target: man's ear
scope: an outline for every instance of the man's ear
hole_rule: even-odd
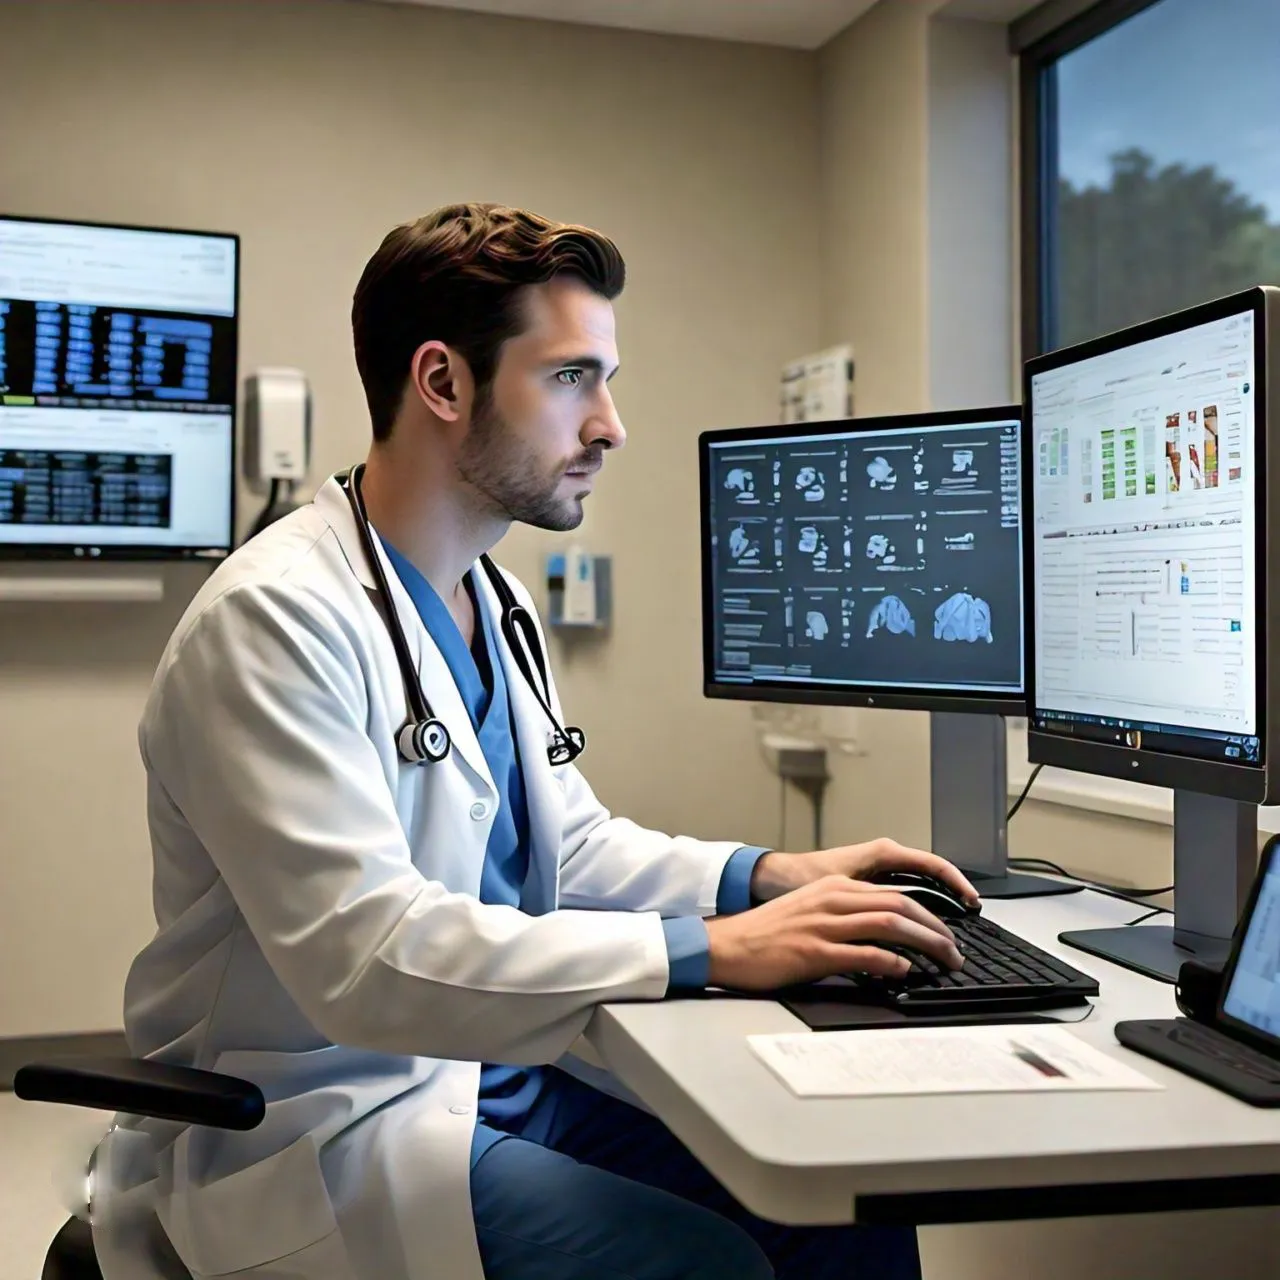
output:
[[[444,421],[456,422],[465,414],[472,398],[473,387],[470,370],[465,359],[458,352],[441,342],[433,340],[424,344],[415,351],[411,364],[410,381],[413,390],[434,415]]]

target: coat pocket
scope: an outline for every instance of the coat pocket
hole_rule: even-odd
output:
[[[258,1280],[355,1280],[322,1176],[315,1141],[308,1134],[280,1152],[218,1180],[198,1187],[176,1187],[169,1195],[160,1195],[157,1210],[162,1226],[186,1267],[199,1279],[243,1273]]]

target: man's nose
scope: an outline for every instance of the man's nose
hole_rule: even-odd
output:
[[[607,388],[602,388],[600,406],[584,426],[583,439],[584,445],[602,444],[606,449],[621,449],[626,443],[626,432],[621,421],[611,395]]]

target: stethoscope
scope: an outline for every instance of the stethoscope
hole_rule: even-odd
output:
[[[337,478],[344,485],[377,588],[369,593],[389,632],[401,672],[410,715],[396,735],[397,748],[403,761],[414,764],[437,763],[448,757],[452,739],[445,724],[434,715],[422,689],[372,536],[360,489],[364,463]],[[514,595],[508,582],[486,554],[479,558],[501,605],[500,630],[522,674],[554,730],[547,752],[551,766],[573,763],[585,749],[585,735],[579,727],[560,725],[550,704],[550,688],[546,661],[534,621]]]

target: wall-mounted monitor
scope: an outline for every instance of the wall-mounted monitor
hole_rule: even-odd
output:
[[[233,234],[84,223],[0,215],[0,559],[153,559],[224,558],[233,546],[237,377],[239,238]]]

